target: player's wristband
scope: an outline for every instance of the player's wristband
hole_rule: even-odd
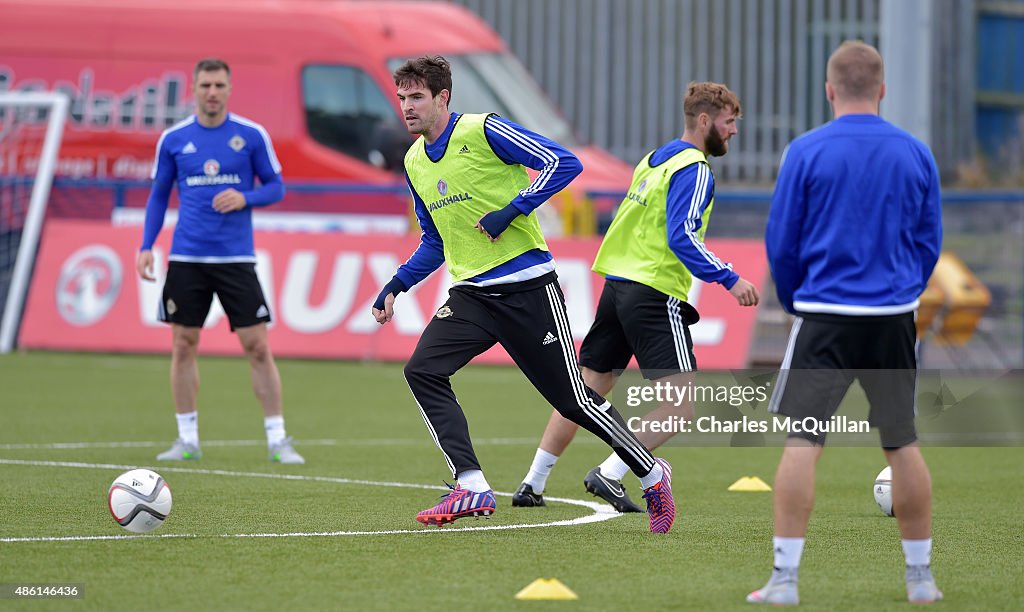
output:
[[[496,238],[508,228],[515,218],[522,214],[520,210],[513,204],[509,204],[499,210],[490,212],[481,219],[479,223],[491,238]]]
[[[372,307],[378,310],[383,310],[385,300],[388,294],[392,294],[396,296],[402,292],[407,291],[407,288],[403,282],[395,275],[384,287],[374,303]]]

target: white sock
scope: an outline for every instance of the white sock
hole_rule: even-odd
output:
[[[176,416],[178,428],[178,437],[188,444],[194,446],[199,446],[198,429],[198,415],[196,410],[188,413],[177,413]]]
[[[481,493],[491,490],[490,486],[487,482],[482,471],[478,469],[476,470],[468,470],[458,474],[457,479],[460,486],[471,491]]]
[[[264,421],[264,425],[267,439],[268,447],[272,447],[278,444],[284,440],[286,436],[284,421],[283,415],[265,417]]]
[[[664,475],[664,471],[660,463],[655,463],[655,464],[651,471],[645,476],[640,479],[642,488],[646,490],[661,481]]]
[[[805,538],[801,537],[785,537],[773,536],[774,558],[774,567],[780,569],[791,569],[799,567],[802,554],[805,542]]]
[[[546,481],[552,469],[560,457],[538,448],[529,471],[523,481],[531,486],[534,492],[538,494],[542,493],[546,485]]]
[[[604,477],[612,480],[621,481],[625,475],[629,470],[629,466],[619,458],[617,454],[613,452],[599,467],[600,472]]]
[[[932,544],[932,538],[917,540],[902,539],[902,544],[906,560],[906,564],[909,566],[930,565],[930,555]]]

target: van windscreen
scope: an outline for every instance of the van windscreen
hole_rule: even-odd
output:
[[[412,140],[389,100],[371,77],[359,68],[354,66],[321,64],[305,66],[302,73],[302,89],[307,128],[311,137],[322,145],[369,163],[379,168],[401,173],[403,156]]]

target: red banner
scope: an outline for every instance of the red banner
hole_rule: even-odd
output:
[[[418,237],[306,233],[257,232],[257,270],[275,320],[270,327],[270,343],[275,354],[284,357],[405,361],[412,352],[424,326],[446,299],[450,282],[447,272],[441,269],[410,292],[397,297],[395,319],[385,326],[377,325],[369,309],[381,287],[417,247]],[[106,222],[49,220],[46,225],[20,333],[19,347],[42,349],[120,352],[170,352],[170,328],[156,319],[171,231],[164,231],[154,251],[159,276],[156,283],[141,281],[134,270],[141,228],[113,228]],[[755,309],[741,308],[723,288],[695,282],[690,302],[701,312],[702,320],[691,328],[698,364],[703,369],[745,368],[753,334]],[[577,346],[591,325],[603,279],[589,270],[600,239],[549,239]],[[762,243],[750,240],[712,240],[707,245],[724,260],[733,262],[737,272],[761,286],[768,270]],[[201,353],[237,355],[242,352],[216,299],[201,340]],[[510,363],[510,358],[499,346],[476,359],[488,363]]]

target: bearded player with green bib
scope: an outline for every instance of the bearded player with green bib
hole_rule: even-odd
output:
[[[676,512],[670,486],[671,468],[664,460],[656,459],[630,432],[612,404],[584,384],[579,370],[565,306],[554,265],[533,210],[564,187],[583,170],[577,157],[555,142],[495,115],[458,114],[447,111],[452,83],[449,63],[441,57],[424,57],[404,63],[393,75],[408,131],[420,135],[405,156],[406,173],[422,232],[420,246],[380,293],[371,311],[381,325],[393,318],[395,297],[415,285],[445,263],[453,279],[449,298],[431,319],[405,369],[405,376],[427,426],[458,484],[439,503],[416,516],[423,525],[442,525],[467,516],[487,516],[496,510],[495,498],[475,455],[464,414],[451,388],[450,377],[478,355],[499,342],[539,392],[559,413],[603,439],[640,479],[646,491],[651,532],[664,533],[670,529]],[[540,172],[531,183],[525,166]]]
[[[741,306],[756,306],[760,298],[756,287],[733,271],[703,244],[714,201],[714,178],[706,157],[726,155],[730,138],[736,134],[741,111],[738,97],[724,85],[707,82],[690,84],[684,102],[684,134],[651,152],[637,165],[631,185],[601,245],[593,269],[607,277],[594,320],[580,351],[584,382],[603,396],[608,394],[634,354],[645,379],[682,389],[691,383],[696,364],[689,327],[699,320],[698,312],[688,303],[694,275],[706,283],[717,283],[730,292]],[[542,495],[549,473],[579,427],[554,413],[549,421],[528,474],[513,497],[513,506],[544,506]],[[584,477],[585,488],[621,512],[642,512],[630,499],[620,481],[629,469],[613,454]],[[656,421],[675,416],[693,420],[693,404],[665,402],[643,420]],[[638,437],[652,451],[668,440],[674,433],[642,430]]]

